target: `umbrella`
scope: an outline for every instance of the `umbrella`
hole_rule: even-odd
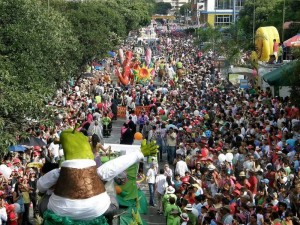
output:
[[[108,53],[111,57],[115,57],[116,53],[111,51],[108,52]]]
[[[21,145],[16,145],[12,146],[9,146],[9,151],[16,152],[23,152],[27,149],[23,146]]]
[[[21,140],[21,142],[19,144],[27,146],[39,146],[41,147],[46,146],[46,143],[41,139],[37,137],[31,137]]]
[[[178,129],[174,124],[170,124],[166,126],[166,129],[168,129],[172,128],[177,130]]]
[[[300,46],[300,34],[298,34],[296,35],[285,41],[284,42],[283,44],[285,44],[283,45],[287,47]]]

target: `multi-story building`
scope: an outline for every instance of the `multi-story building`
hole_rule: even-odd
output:
[[[240,10],[244,5],[245,0],[192,0],[192,22],[194,25],[209,24],[212,26],[228,26],[235,21]]]

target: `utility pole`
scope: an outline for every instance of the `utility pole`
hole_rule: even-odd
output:
[[[282,26],[282,43],[284,40],[284,30],[285,16],[285,8],[286,0],[284,0],[283,3],[283,16],[282,21],[283,19]]]
[[[233,22],[235,25],[236,21],[236,0],[233,0]]]
[[[255,42],[255,23],[256,19],[255,21],[256,17],[256,0],[253,0],[253,4],[254,2],[253,7],[253,45]]]

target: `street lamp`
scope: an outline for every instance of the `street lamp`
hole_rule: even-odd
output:
[[[253,0],[253,45],[255,42],[255,24],[256,10],[256,2],[257,1]]]

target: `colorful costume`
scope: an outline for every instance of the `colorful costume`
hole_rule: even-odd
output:
[[[104,225],[108,223],[103,215],[111,207],[111,200],[106,190],[102,181],[110,182],[119,174],[124,171],[129,167],[140,161],[145,156],[140,152],[136,152],[119,157],[106,163],[97,169],[94,161],[94,157],[87,137],[75,130],[69,130],[63,131],[60,137],[60,142],[63,148],[66,161],[61,164],[61,169],[53,170],[40,178],[37,185],[40,192],[44,193],[48,190],[54,187],[54,191],[49,200],[48,209],[44,214],[44,224],[46,225],[85,224],[100,224]]]

